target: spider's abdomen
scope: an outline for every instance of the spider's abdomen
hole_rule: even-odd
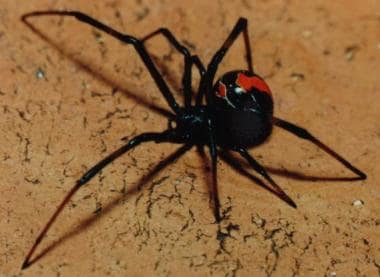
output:
[[[267,139],[270,134],[272,129],[273,101],[270,89],[263,79],[256,75],[245,71],[233,71],[225,74],[214,86],[213,99],[215,106],[215,115],[217,134],[216,138],[219,145],[227,147],[251,147],[262,143]]]

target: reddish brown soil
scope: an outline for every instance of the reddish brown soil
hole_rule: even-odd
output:
[[[380,4],[377,0],[315,1],[166,1],[83,1],[18,1],[0,0],[0,160],[0,276],[7,276],[180,276],[235,276],[378,276],[380,272],[380,124]],[[268,143],[251,151],[299,206],[295,210],[250,179],[239,174],[223,162],[219,163],[220,201],[228,217],[222,224],[223,237],[219,235],[208,200],[208,171],[202,158],[193,150],[151,178],[145,178],[155,165],[177,149],[176,145],[146,144],[119,159],[95,178],[73,198],[36,252],[39,259],[25,271],[20,270],[22,260],[39,232],[65,194],[86,169],[122,144],[121,138],[150,130],[163,130],[168,122],[151,105],[167,108],[166,104],[133,49],[72,19],[52,18],[34,18],[31,22],[46,38],[39,36],[18,19],[24,13],[42,9],[76,9],[85,12],[122,31],[140,37],[161,26],[167,27],[206,63],[224,40],[240,16],[248,17],[256,71],[266,79],[274,94],[276,115],[305,127],[369,175],[367,181],[345,182],[332,181],[330,177],[351,177],[351,173],[316,147],[277,129]],[[161,37],[151,41],[148,46],[173,88],[179,88],[183,60]],[[244,67],[243,42],[239,38],[218,72]],[[363,205],[352,205],[359,199]]]

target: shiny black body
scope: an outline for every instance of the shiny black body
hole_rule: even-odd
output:
[[[220,150],[226,151],[231,150],[241,155],[255,171],[271,184],[270,191],[290,205],[295,208],[296,204],[274,181],[260,164],[248,153],[247,148],[258,145],[266,140],[270,134],[273,126],[277,126],[303,139],[310,141],[332,156],[358,176],[352,179],[365,179],[366,175],[320,141],[306,130],[291,123],[273,116],[273,101],[270,90],[262,79],[254,73],[252,62],[251,51],[246,18],[240,18],[220,49],[216,52],[206,68],[196,55],[192,55],[189,50],[180,43],[168,29],[161,28],[140,39],[120,32],[83,13],[75,11],[36,11],[24,15],[21,20],[36,33],[40,32],[27,20],[31,17],[46,16],[65,16],[72,17],[110,35],[126,44],[132,45],[141,59],[172,111],[169,116],[169,125],[167,129],[161,132],[151,132],[140,134],[93,166],[79,179],[60,204],[37,238],[25,259],[22,268],[28,267],[32,262],[31,257],[41,240],[64,207],[75,193],[79,189],[110,163],[128,151],[145,142],[168,143],[179,143],[184,144],[172,155],[171,161],[179,157],[194,146],[200,150],[206,145],[209,150],[211,162],[212,185],[210,191],[210,197],[214,205],[214,216],[217,223],[223,220],[220,210],[217,181],[217,161]],[[183,55],[184,61],[184,71],[182,81],[184,97],[184,103],[183,108],[178,104],[168,86],[145,48],[145,41],[157,35],[161,35],[168,40],[173,47]],[[224,74],[218,81],[214,82],[216,72],[225,55],[240,34],[244,37],[247,70],[239,70]],[[192,70],[195,65],[201,77],[196,100],[192,104]]]
[[[215,114],[215,122],[216,141],[219,146],[230,149],[236,149],[237,147],[250,148],[261,144],[267,140],[272,131],[273,124],[272,118],[268,118],[268,115],[261,113],[250,113],[239,111],[225,111],[217,110]]]
[[[243,89],[237,84],[238,74],[242,74],[245,76],[258,76],[247,71],[242,70],[225,73],[214,85],[212,99],[214,105],[213,114],[215,122],[216,141],[219,146],[232,149],[241,148],[250,148],[265,142],[271,133],[273,124],[273,100],[271,96],[254,87],[239,94],[235,91]],[[226,91],[226,97],[217,97],[220,84],[224,84]]]

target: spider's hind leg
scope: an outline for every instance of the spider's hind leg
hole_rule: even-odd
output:
[[[254,73],[252,62],[251,50],[248,33],[248,22],[246,18],[239,18],[239,19],[227,38],[219,50],[215,53],[207,67],[207,70],[204,78],[202,78],[202,85],[199,93],[206,93],[206,98],[208,104],[214,105],[211,97],[213,83],[215,75],[219,66],[226,54],[237,38],[243,32],[246,52],[246,59],[249,72]]]
[[[305,129],[287,121],[283,120],[279,118],[274,118],[274,124],[283,129],[303,139],[307,140],[311,142],[320,148],[341,163],[347,168],[358,176],[357,180],[363,180],[367,178],[366,174],[354,166],[349,162],[333,150],[311,134]]]
[[[278,186],[276,182],[272,179],[266,171],[264,167],[263,167],[250,155],[246,149],[241,148],[236,151],[244,158],[245,158],[252,168],[268,181],[272,186],[274,190],[273,191],[276,195],[287,203],[293,208],[297,208],[297,206],[293,200],[282,190],[280,186]]]

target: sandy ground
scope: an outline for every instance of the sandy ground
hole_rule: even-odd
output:
[[[0,0],[0,160],[0,276],[179,276],[338,276],[379,276],[380,272],[380,103],[380,2],[376,0],[304,1],[165,1],[84,1],[18,1]],[[312,145],[276,128],[268,143],[250,151],[298,205],[296,211],[250,178],[243,176],[224,162],[219,162],[220,199],[226,219],[218,226],[214,221],[208,198],[209,168],[194,149],[156,174],[155,166],[179,147],[171,144],[146,144],[125,155],[103,171],[74,196],[36,252],[33,264],[25,271],[19,269],[36,236],[66,193],[83,172],[107,154],[123,144],[123,139],[145,131],[165,129],[167,121],[154,107],[167,109],[167,105],[133,49],[72,19],[52,17],[34,18],[31,22],[45,38],[37,35],[18,19],[25,12],[48,9],[75,9],[85,12],[122,31],[140,37],[162,26],[168,28],[207,64],[212,55],[224,40],[240,16],[247,17],[256,71],[267,79],[275,99],[275,114],[305,127],[368,175],[365,181],[344,182],[333,179],[354,176],[346,168]],[[147,46],[181,102],[179,89],[182,71],[182,58],[161,38],[155,38]],[[244,67],[243,44],[240,38],[223,62],[217,74]],[[194,87],[199,78],[194,72]]]

